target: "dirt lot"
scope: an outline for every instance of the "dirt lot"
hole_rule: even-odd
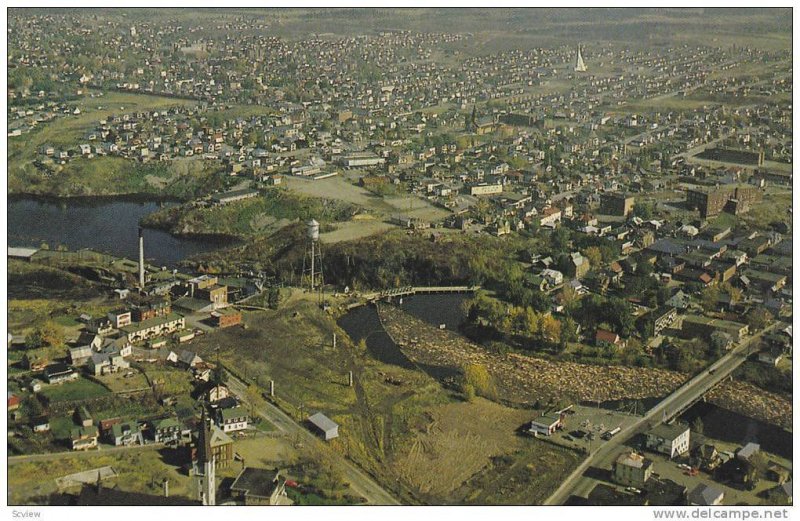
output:
[[[286,176],[284,180],[285,185],[289,188],[303,194],[316,197],[342,200],[362,207],[379,217],[389,217],[395,214],[409,215],[431,221],[441,219],[449,214],[445,210],[435,207],[428,202],[418,197],[409,195],[398,197],[379,197],[363,188],[355,185],[348,179],[342,176],[338,176],[315,181],[293,178]]]

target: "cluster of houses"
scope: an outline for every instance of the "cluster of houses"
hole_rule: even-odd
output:
[[[725,504],[725,488],[716,483],[698,479],[695,485],[688,487],[657,473],[655,461],[643,453],[626,449],[617,456],[612,466],[611,481],[615,484],[626,487],[626,494],[608,485],[601,484],[589,494],[589,504],[630,504],[712,506]],[[733,485],[740,484],[747,486],[753,475],[748,470],[751,459],[761,451],[758,443],[748,442],[734,452],[720,451],[712,444],[706,442],[702,435],[696,435],[697,441],[690,442],[690,430],[688,426],[677,424],[659,424],[645,434],[643,450],[667,456],[670,462],[675,460],[691,462],[679,465],[686,475],[694,478],[701,470],[713,478]],[[791,472],[780,464],[771,462],[765,472],[766,478],[776,484],[765,491],[766,497],[775,504],[792,504],[792,489]]]

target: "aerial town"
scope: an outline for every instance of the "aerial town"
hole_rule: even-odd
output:
[[[792,154],[792,9],[521,9],[10,8],[7,25],[7,503],[22,506],[553,505],[675,507],[792,506]]]

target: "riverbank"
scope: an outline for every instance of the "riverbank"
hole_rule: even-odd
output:
[[[399,345],[402,352],[416,364],[433,368],[441,374],[452,373],[469,364],[480,364],[485,366],[494,380],[500,399],[526,404],[559,400],[596,402],[658,399],[671,393],[690,377],[686,374],[660,369],[589,365],[570,362],[554,362],[516,353],[502,355],[489,352],[456,333],[438,329],[392,306],[379,306],[378,312],[388,333]],[[786,429],[791,429],[792,403],[785,398],[740,381],[724,382],[707,396],[708,401],[728,410]]]

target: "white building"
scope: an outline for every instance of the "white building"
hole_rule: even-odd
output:
[[[677,424],[670,425],[664,424],[660,424],[646,434],[646,448],[668,455],[670,458],[687,453],[689,450],[690,430],[688,426]]]
[[[535,435],[540,435],[550,436],[563,426],[562,421],[560,416],[550,415],[543,415],[531,421],[531,425],[529,429],[529,432]]]

